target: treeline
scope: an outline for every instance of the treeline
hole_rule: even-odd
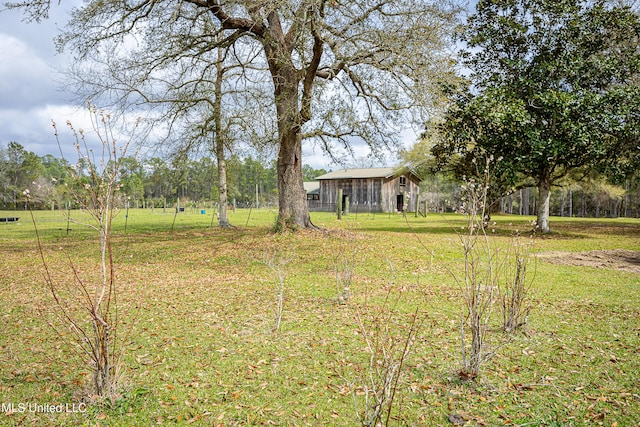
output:
[[[120,187],[121,203],[127,203],[132,207],[155,206],[174,206],[179,202],[183,205],[191,203],[200,204],[218,200],[218,179],[215,156],[196,159],[177,159],[169,160],[154,158],[140,160],[133,157],[123,159],[121,171],[122,178]],[[69,191],[68,171],[71,166],[70,161],[50,155],[40,156],[26,150],[19,143],[11,142],[5,147],[0,147],[0,209],[24,209],[23,191],[29,188],[32,206],[37,209],[49,209],[69,206],[74,207],[74,202]],[[242,158],[234,155],[227,160],[228,200],[240,207],[257,206],[277,206],[277,172],[274,159],[262,162],[250,157]],[[310,180],[327,172],[322,169],[316,170],[305,164],[303,170],[305,180]]]
[[[612,183],[604,176],[594,173],[593,176],[576,180],[566,179],[563,184],[552,188],[550,211],[551,215],[565,217],[629,217],[640,218],[640,176],[634,176],[619,184]],[[460,181],[446,174],[438,173],[430,176],[423,181],[421,189],[421,199],[429,212],[452,212],[457,209],[460,195]],[[534,186],[516,189],[510,194],[492,201],[491,211],[520,215],[536,215],[539,199],[538,191]]]
[[[218,199],[218,177],[215,156],[196,159],[179,159],[167,160],[156,157],[142,160],[131,157],[122,160],[121,203],[129,203],[129,207],[172,207],[179,203],[184,206],[191,204],[201,205],[210,202],[216,203]],[[0,147],[0,209],[24,209],[23,191],[29,188],[32,206],[37,209],[46,209],[76,206],[68,187],[68,170],[71,165],[67,160],[49,154],[41,156],[26,150],[19,143],[11,142],[5,147]],[[590,217],[640,217],[640,178],[634,177],[619,185],[612,184],[603,176],[595,175],[591,178],[578,181],[566,180],[565,185],[553,188],[551,200],[551,214],[559,216]],[[278,201],[276,160],[262,161],[249,157],[231,156],[227,162],[229,203],[241,207],[276,207]],[[421,193],[422,207],[431,212],[454,212],[458,204],[460,181],[445,174],[438,173],[427,176],[422,185]],[[496,212],[525,215],[535,215],[538,201],[537,189],[527,186],[495,201],[492,208]],[[304,181],[310,181],[328,171],[303,165]]]

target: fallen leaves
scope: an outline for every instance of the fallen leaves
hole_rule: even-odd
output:
[[[321,253],[332,253],[330,238],[319,246],[313,234],[291,238],[291,244],[308,248],[297,251],[310,262],[297,265],[288,310],[289,328],[277,337],[269,332],[271,294],[255,265],[243,261],[248,246],[259,248],[273,236],[246,231],[244,236],[221,238],[215,230],[199,236],[186,233],[130,242],[130,248],[137,256],[120,271],[129,284],[125,296],[143,307],[132,325],[132,349],[128,356],[126,382],[151,389],[150,394],[119,415],[116,411],[99,413],[96,419],[101,425],[137,424],[139,415],[156,424],[223,425],[353,425],[353,395],[364,396],[365,388],[350,387],[336,372],[338,368],[353,369],[349,361],[363,355],[348,308],[333,303],[334,285],[331,266],[322,266]],[[447,415],[459,415],[464,425],[522,425],[554,411],[559,423],[580,419],[587,423],[621,426],[623,417],[640,420],[638,384],[633,377],[640,367],[636,358],[640,316],[630,285],[628,302],[605,304],[590,296],[593,302],[549,291],[550,300],[542,301],[531,321],[536,333],[518,337],[504,348],[504,356],[477,380],[461,383],[453,373],[460,357],[457,339],[459,320],[452,307],[459,292],[437,276],[424,290],[430,319],[416,341],[416,352],[409,362],[407,386],[401,390],[402,411],[408,425],[454,425]],[[3,323],[17,327],[15,332],[5,327],[0,355],[4,370],[0,392],[5,396],[66,394],[77,377],[73,368],[62,374],[36,361],[55,349],[45,324],[32,315],[32,283],[17,283],[18,277],[10,285],[20,293],[0,292],[9,310],[2,315]],[[355,300],[364,287],[376,288],[382,281],[369,272],[382,248],[382,240],[367,252],[370,264],[357,275],[362,287],[352,286]],[[416,292],[413,275],[403,286],[406,295]],[[146,251],[156,254],[148,265],[143,262]],[[401,239],[390,232],[384,239]]]
[[[460,414],[454,413],[450,413],[447,418],[448,420],[451,424],[461,426],[465,424],[465,420]]]

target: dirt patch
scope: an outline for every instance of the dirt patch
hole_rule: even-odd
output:
[[[629,250],[594,250],[585,252],[563,252],[557,251],[540,253],[536,256],[546,261],[555,264],[614,269],[632,272],[636,273],[640,273],[640,252]]]

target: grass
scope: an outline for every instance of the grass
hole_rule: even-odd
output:
[[[399,301],[391,326],[398,337],[404,336],[410,315],[417,306],[424,321],[405,366],[405,380],[398,392],[391,425],[448,426],[448,414],[460,414],[468,425],[580,426],[584,425],[633,426],[640,425],[640,274],[609,269],[550,264],[541,259],[536,262],[533,309],[526,330],[505,344],[475,382],[462,382],[456,374],[460,366],[459,324],[461,311],[460,290],[445,269],[457,267],[461,256],[456,230],[465,220],[455,215],[419,217],[381,214],[350,215],[338,223],[332,214],[312,213],[312,221],[324,231],[274,235],[275,210],[238,210],[229,217],[236,230],[210,228],[212,216],[198,211],[175,213],[133,209],[116,217],[114,235],[120,302],[129,332],[121,397],[113,402],[80,406],[82,412],[56,413],[30,412],[0,413],[0,425],[85,425],[90,426],[169,425],[248,425],[357,426],[353,399],[362,399],[361,390],[349,388],[349,382],[367,372],[367,356],[357,323],[356,307],[366,316],[381,305],[390,281],[389,262],[395,271],[391,294]],[[0,403],[67,405],[82,405],[88,378],[87,369],[78,367],[67,347],[47,324],[52,319],[50,298],[43,284],[33,228],[27,212],[0,212],[0,216],[20,216],[19,223],[0,223],[0,299],[3,303],[0,334]],[[598,249],[640,249],[640,221],[636,219],[594,219],[552,218],[553,235],[537,238],[535,250],[577,252]],[[73,211],[68,234],[66,217],[57,212],[35,212],[47,257],[61,281],[70,275],[63,258],[66,252],[88,278],[96,273],[97,239],[82,213]],[[261,260],[272,249],[282,250],[294,258],[288,265],[281,330],[275,333],[276,276]],[[333,255],[347,247],[352,251],[355,268],[348,304],[338,304]],[[527,231],[532,217],[494,216],[492,240],[505,245],[515,230]]]

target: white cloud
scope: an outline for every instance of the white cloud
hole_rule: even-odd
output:
[[[34,152],[39,155],[50,154],[59,156],[60,152],[54,134],[52,120],[56,121],[62,138],[70,139],[70,134],[66,129],[66,121],[70,120],[77,128],[90,128],[91,124],[87,112],[67,105],[44,105],[26,109],[0,109],[0,144],[5,145],[12,141],[19,142],[26,150]],[[71,150],[65,150],[65,154],[73,154],[73,148],[71,142],[68,143]]]
[[[60,96],[51,78],[54,71],[37,53],[22,41],[8,34],[0,33],[0,108],[7,109],[7,108],[16,109],[37,105]]]
[[[12,10],[3,10],[0,14],[0,145],[4,146],[10,142],[14,141],[22,145],[28,150],[40,155],[49,154],[60,155],[52,130],[51,119],[56,119],[64,124],[67,119],[73,119],[77,110],[72,107],[64,105],[67,96],[58,90],[57,74],[53,66],[59,66],[68,60],[65,56],[55,54],[53,39],[56,33],[56,20],[46,20],[39,24],[22,22],[23,17],[20,11]],[[64,18],[67,13],[59,8],[52,8],[52,18]]]

